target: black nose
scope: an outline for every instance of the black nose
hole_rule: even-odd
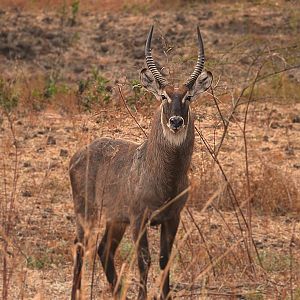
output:
[[[181,127],[182,127],[182,126],[184,123],[184,119],[182,117],[178,116],[172,116],[169,120],[170,125],[172,129],[177,129]]]

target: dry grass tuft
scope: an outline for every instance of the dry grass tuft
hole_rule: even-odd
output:
[[[285,215],[289,213],[299,213],[300,209],[300,196],[296,186],[295,179],[293,175],[278,168],[269,165],[263,164],[260,173],[257,177],[253,179],[252,185],[253,195],[252,202],[253,206],[257,211],[261,213],[268,214]]]

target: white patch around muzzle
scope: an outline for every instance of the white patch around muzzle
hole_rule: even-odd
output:
[[[187,133],[188,126],[189,124],[189,117],[190,111],[188,111],[188,117],[187,124],[184,124],[183,127],[176,131],[175,131],[172,129],[171,129],[169,124],[167,124],[163,116],[163,109],[161,106],[161,124],[164,136],[169,143],[174,146],[179,146],[185,141]]]

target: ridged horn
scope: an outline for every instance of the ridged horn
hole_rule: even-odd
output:
[[[145,47],[145,53],[146,63],[148,68],[151,72],[156,80],[160,85],[160,86],[164,86],[167,85],[167,81],[166,80],[158,70],[156,66],[153,58],[151,52],[151,43],[154,26],[152,25],[148,34],[148,35]]]
[[[198,57],[197,62],[195,68],[193,72],[188,79],[185,84],[188,88],[191,88],[194,84],[200,74],[202,73],[204,66],[205,61],[204,48],[203,42],[200,31],[199,26],[197,26],[198,41],[199,47]]]

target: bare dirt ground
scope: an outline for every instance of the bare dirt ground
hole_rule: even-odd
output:
[[[162,65],[166,66],[171,80],[182,80],[192,71],[197,53],[195,27],[199,23],[204,39],[207,59],[206,68],[214,73],[214,99],[210,93],[201,96],[193,105],[198,130],[191,172],[191,195],[187,209],[183,211],[181,224],[175,245],[172,272],[174,298],[189,299],[300,299],[300,78],[299,63],[300,4],[296,1],[217,2],[155,3],[101,1],[98,6],[91,1],[53,2],[44,5],[17,1],[13,3],[3,1],[0,5],[0,125],[1,173],[0,290],[4,299],[54,299],[69,299],[72,276],[72,255],[75,225],[68,173],[68,162],[73,153],[97,137],[107,136],[142,142],[145,137],[127,111],[118,92],[119,83],[129,107],[143,129],[149,131],[153,112],[159,104],[137,87],[138,72],[144,65],[143,47],[150,24],[155,24],[154,53]],[[130,258],[133,246],[128,232],[118,252],[117,264],[130,284],[128,298],[134,299],[137,288],[137,271]],[[150,228],[150,242],[153,262],[149,280],[149,294],[153,296],[158,292],[160,277],[158,262],[159,231]],[[102,270],[97,259],[94,273],[93,299],[110,299],[110,294]],[[92,248],[85,275],[86,297],[90,297],[93,253]],[[228,121],[228,128],[220,148],[224,125]],[[212,149],[211,156],[200,135],[207,141]],[[249,201],[253,210],[249,214]],[[213,158],[218,151],[217,162]],[[253,81],[255,86],[251,94]]]

